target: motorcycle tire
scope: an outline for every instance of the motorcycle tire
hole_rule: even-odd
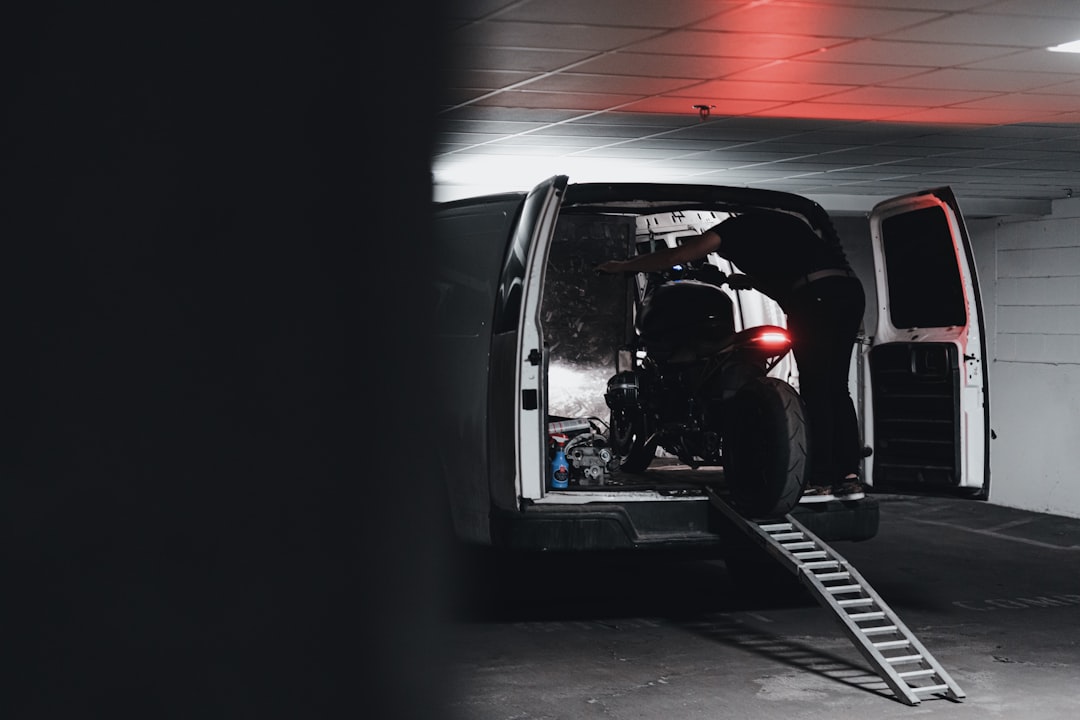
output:
[[[646,442],[649,434],[640,414],[624,412],[612,413],[610,420],[610,435],[609,442],[619,458],[619,469],[624,472],[635,474],[644,472],[655,457],[657,444],[653,442]]]
[[[806,475],[808,436],[802,399],[789,384],[773,377],[760,377],[747,382],[736,392],[725,412],[726,421],[723,442],[724,473],[733,505],[740,514],[751,519],[782,517],[797,505],[804,489]]]

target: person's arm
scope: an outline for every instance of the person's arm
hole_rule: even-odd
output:
[[[658,271],[706,257],[710,253],[718,250],[721,244],[720,235],[714,230],[709,230],[702,234],[686,238],[683,243],[674,247],[663,248],[650,253],[641,254],[625,260],[609,260],[597,265],[596,270],[609,273]]]

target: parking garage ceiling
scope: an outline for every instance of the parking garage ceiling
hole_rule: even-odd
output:
[[[1060,0],[456,0],[449,21],[450,65],[441,102],[433,168],[437,199],[528,187],[554,173],[568,174],[572,181],[624,180],[701,183],[768,188],[807,194],[834,212],[863,212],[881,198],[941,185],[952,186],[969,215],[1033,215],[1048,213],[1052,200],[1080,194],[1080,55],[1047,49],[1080,38],[1080,1]]]

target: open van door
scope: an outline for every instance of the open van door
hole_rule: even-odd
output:
[[[520,497],[538,497],[542,490],[547,453],[545,381],[547,360],[540,315],[540,307],[546,258],[559,208],[568,182],[568,176],[558,175],[545,180],[529,192],[521,208],[500,275],[491,351],[489,432],[491,500],[494,508],[517,511]],[[516,479],[513,484],[505,481],[509,476]]]
[[[525,290],[531,276],[544,269],[535,256],[545,246],[566,178],[557,175],[527,193],[512,192],[442,203],[435,214],[434,253],[436,302],[431,375],[439,427],[434,440],[445,478],[450,519],[457,538],[474,544],[491,544],[491,508],[515,509],[522,479],[521,464],[526,463],[526,474],[536,486],[540,485],[542,437],[540,414],[543,406],[539,327],[533,298]],[[519,446],[519,436],[529,439]]]
[[[863,417],[865,444],[873,450],[864,469],[866,482],[879,490],[904,490],[933,493],[955,492],[987,498],[989,490],[989,400],[986,374],[983,311],[969,237],[952,190],[946,187],[916,193],[881,202],[873,208],[870,218],[878,303],[877,326],[864,367],[870,391],[864,395]]]

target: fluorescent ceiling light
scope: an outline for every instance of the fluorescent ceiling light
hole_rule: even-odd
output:
[[[1075,40],[1073,41],[1046,48],[1047,50],[1055,52],[1076,53],[1080,53],[1080,40]]]

